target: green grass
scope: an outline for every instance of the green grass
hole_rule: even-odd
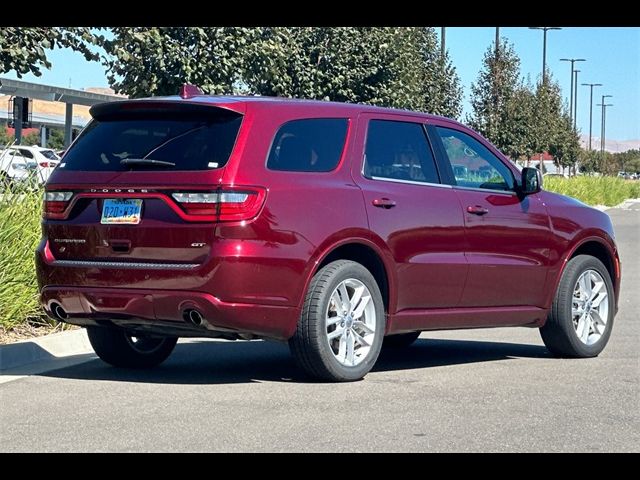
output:
[[[43,312],[39,305],[34,263],[34,252],[40,240],[41,228],[42,189],[23,189],[0,187],[0,327],[8,329],[29,320],[43,320]]]
[[[589,205],[596,205],[615,206],[627,199],[632,198],[640,198],[640,181],[626,180],[615,177],[601,177],[580,176],[571,178],[553,177],[545,177],[543,183],[543,189],[550,191],[555,192],[575,198]]]

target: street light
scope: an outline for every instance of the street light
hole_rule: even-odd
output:
[[[602,86],[602,84],[596,83],[583,83],[582,86],[589,86],[590,88],[590,106],[589,135],[589,149],[591,152],[592,148],[592,117],[593,87],[600,86]]]
[[[586,59],[580,58],[563,58],[559,61],[566,61],[571,62],[571,76],[570,99],[570,104],[569,109],[570,117],[574,116],[573,115],[573,105],[574,83],[574,62],[586,61]]]
[[[578,74],[581,70],[574,70],[575,75],[575,79],[574,88],[575,86],[574,95],[574,113],[573,117],[574,123],[574,131],[577,131],[577,117],[578,91],[577,86],[578,88]]]
[[[542,80],[543,84],[546,84],[546,45],[547,31],[552,30],[561,30],[561,27],[529,27],[529,29],[543,30],[543,59],[542,76]]]
[[[601,157],[602,167],[604,167],[605,145],[605,138],[606,130],[605,132],[606,118],[606,108],[614,104],[605,104],[605,98],[609,98],[613,95],[602,95],[602,99],[601,104],[597,105],[602,107],[601,133]]]

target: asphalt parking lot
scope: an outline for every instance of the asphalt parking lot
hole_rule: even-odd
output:
[[[0,451],[306,451],[310,452],[435,451],[538,451],[563,452],[640,451],[640,261],[636,252],[640,235],[640,205],[607,211],[614,221],[623,264],[623,281],[620,308],[609,345],[598,359],[562,360],[549,357],[536,329],[505,329],[424,333],[418,343],[401,353],[383,354],[375,369],[363,381],[347,384],[308,383],[297,370],[284,344],[257,342],[194,341],[180,343],[166,364],[152,371],[119,371],[95,359],[84,364],[0,384]]]

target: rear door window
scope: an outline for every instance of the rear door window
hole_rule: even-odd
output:
[[[160,165],[138,165],[134,168],[170,170],[204,170],[223,167],[227,162],[233,149],[242,118],[240,115],[225,111],[217,114],[193,116],[177,115],[173,119],[170,112],[159,115],[150,114],[133,116],[126,113],[92,121],[65,155],[65,170],[100,171],[123,171],[131,169],[131,165],[122,165],[121,161],[127,159],[142,159],[173,163],[176,166]]]
[[[302,119],[288,122],[281,126],[274,138],[267,162],[267,167],[272,170],[304,172],[327,172],[335,169],[339,162],[344,146],[348,123],[347,119]]]
[[[408,122],[381,120],[371,120],[368,126],[365,161],[364,175],[368,178],[430,183],[440,183],[433,155],[422,124]]]

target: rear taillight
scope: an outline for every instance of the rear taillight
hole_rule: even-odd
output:
[[[219,189],[215,192],[173,192],[172,197],[188,215],[211,217],[207,219],[219,221],[237,221],[250,220],[258,214],[263,205],[267,190],[261,187],[232,187]]]
[[[62,219],[66,217],[66,212],[73,194],[72,192],[63,192],[47,191],[44,195],[43,214],[44,218],[53,219]]]
[[[43,162],[39,162],[39,166],[45,168],[51,167],[55,165],[54,164],[44,161]]]

